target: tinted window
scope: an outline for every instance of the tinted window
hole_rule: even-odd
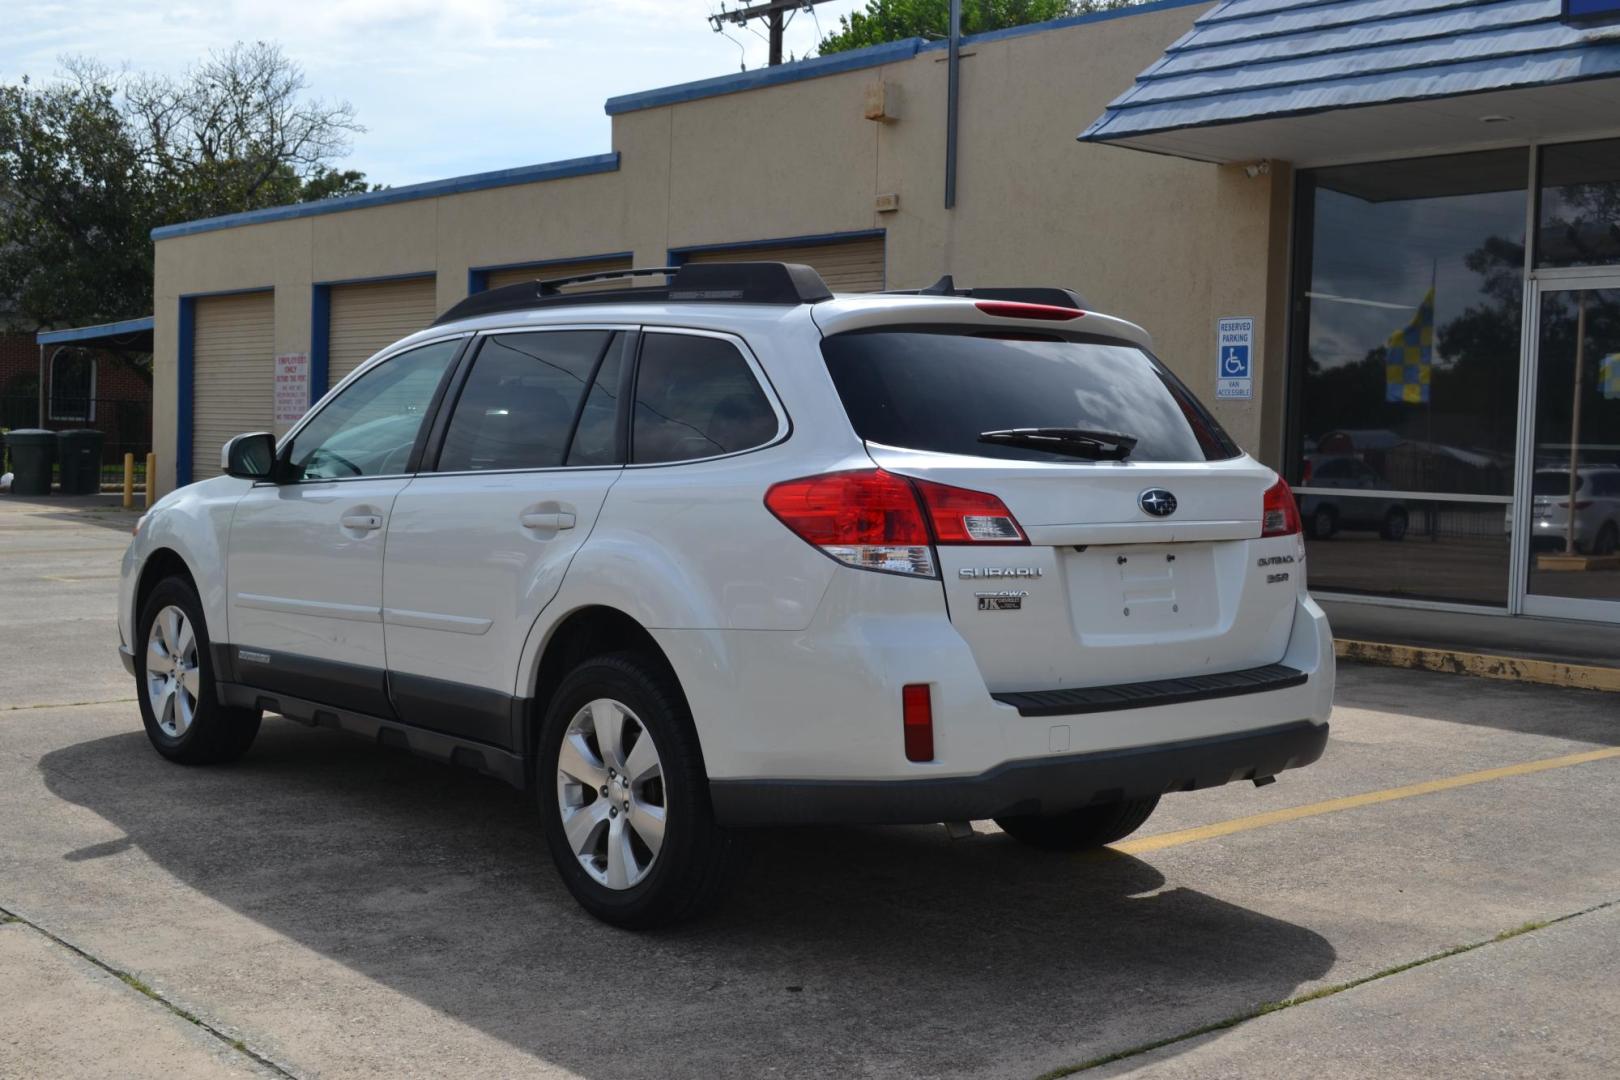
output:
[[[1532,494],[1540,496],[1568,495],[1571,485],[1570,477],[1568,471],[1557,471],[1539,470],[1533,475]],[[1586,489],[1587,477],[1578,473],[1575,479],[1575,490],[1579,493]]]
[[[1620,260],[1620,139],[1546,146],[1542,149],[1537,250],[1537,263],[1541,266],[1609,265]]]
[[[1296,453],[1353,456],[1365,461],[1396,490],[1505,495],[1511,493],[1519,375],[1527,168],[1525,149],[1328,168],[1302,172],[1300,187],[1300,312],[1293,365],[1300,390],[1294,432]]]
[[[1082,462],[1082,458],[1030,448],[981,442],[978,436],[987,431],[1034,427],[1076,428],[1134,436],[1138,441],[1129,456],[1132,461],[1197,461],[1234,457],[1239,451],[1190,395],[1146,352],[1127,344],[1039,337],[1019,338],[908,330],[837,335],[822,342],[826,361],[855,431],[864,439],[896,447],[1019,460]]]
[[[409,457],[426,412],[441,379],[460,346],[460,341],[445,341],[401,353],[366,372],[340,392],[298,433],[287,452],[291,478],[310,480],[400,474],[407,470]]]
[[[637,378],[632,436],[632,462],[651,463],[697,459],[749,449],[770,441],[778,430],[777,418],[747,363],[735,347],[717,338],[655,333],[644,336]]]
[[[484,341],[457,401],[438,461],[438,471],[503,470],[562,466],[565,448],[585,391],[613,336],[608,331],[562,331],[494,336]]]
[[[567,460],[569,465],[593,465],[614,464],[619,460],[615,440],[620,377],[625,343],[631,339],[626,335],[619,335],[609,349],[598,370],[580,418]]]

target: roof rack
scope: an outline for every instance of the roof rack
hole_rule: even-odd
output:
[[[817,272],[806,265],[775,262],[727,262],[616,270],[515,284],[473,294],[445,311],[433,324],[437,325],[483,315],[556,306],[632,302],[729,302],[794,305],[831,299],[833,295]],[[667,285],[568,293],[562,292],[563,286],[648,276],[666,276]]]
[[[886,295],[946,296],[1031,303],[1081,310],[1086,306],[1084,300],[1073,290],[1049,286],[956,288],[952,275],[943,275],[934,285],[914,290],[888,290]]]

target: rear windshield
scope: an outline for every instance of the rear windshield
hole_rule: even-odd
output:
[[[1554,471],[1540,470],[1533,475],[1533,494],[1546,496],[1559,495],[1567,495],[1570,491],[1570,477],[1568,471]],[[1579,493],[1585,485],[1585,477],[1577,473],[1575,489]]]
[[[980,433],[1021,428],[1058,428],[1110,432],[1136,438],[1130,461],[1181,462],[1225,459],[1239,456],[1239,449],[1181,383],[1150,355],[1136,346],[1097,339],[1067,339],[1049,335],[989,335],[949,329],[905,329],[848,333],[824,339],[821,348],[855,432],[865,440],[901,448],[1022,460],[1082,462],[1086,459],[1042,449],[980,441]]]

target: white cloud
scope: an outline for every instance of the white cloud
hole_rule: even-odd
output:
[[[765,43],[753,33],[728,27],[732,41],[713,32],[705,19],[720,0],[175,0],[17,0],[7,5],[6,32],[0,39],[0,80],[50,75],[63,55],[81,54],[139,70],[178,73],[211,50],[242,40],[276,40],[305,68],[315,95],[351,101],[367,130],[344,165],[363,170],[376,181],[398,184],[607,151],[611,130],[601,105],[610,96],[734,72],[742,60],[751,69],[765,64]],[[797,56],[810,52],[818,38],[815,18],[800,12],[787,30],[787,50]],[[835,30],[839,15],[863,6],[858,0],[834,0],[815,9],[822,31]]]

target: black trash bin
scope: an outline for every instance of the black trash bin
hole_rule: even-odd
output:
[[[99,494],[101,459],[104,437],[102,431],[77,429],[58,432],[59,489],[62,494]]]
[[[45,429],[15,429],[6,434],[5,439],[14,474],[12,492],[18,495],[48,495],[51,489],[53,465],[57,449],[56,433]]]

